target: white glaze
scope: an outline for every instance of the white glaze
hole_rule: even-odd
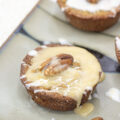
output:
[[[92,87],[88,86],[88,88],[87,86],[85,90],[87,90],[85,91],[84,92],[83,94],[87,94],[87,92],[88,91],[92,91]]]
[[[89,2],[86,0],[67,0],[66,5],[73,8],[85,11],[88,11],[93,13],[97,11],[110,11],[114,13],[115,15],[116,13],[116,12],[115,8],[119,6],[120,4],[120,0],[99,0],[99,2],[95,4],[93,4]]]
[[[40,86],[47,83],[49,81],[45,79],[42,79],[41,77],[41,79],[28,84],[26,84],[27,89],[28,88],[32,86]]]
[[[20,63],[24,66],[29,65],[27,64],[23,61]]]
[[[22,75],[21,77],[20,75],[20,79],[22,79],[26,77],[26,75]]]
[[[120,50],[120,38],[118,37],[116,37],[116,45],[118,50]]]
[[[39,47],[43,48],[47,48],[47,46],[45,45],[43,45]]]
[[[36,50],[32,50],[28,52],[28,55],[31,56],[36,56],[38,52]]]
[[[34,90],[34,93],[45,92],[56,92],[60,89],[58,88],[50,90],[41,89],[38,89]]]
[[[120,102],[120,90],[116,88],[111,88],[106,92],[106,96],[107,96],[113,100],[117,102]]]
[[[33,91],[35,92],[33,93],[45,92],[50,92],[50,91],[43,89],[37,89]]]
[[[92,87],[88,86],[87,88],[86,86],[86,90],[88,90],[92,91]]]

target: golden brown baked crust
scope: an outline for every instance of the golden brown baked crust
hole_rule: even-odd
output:
[[[109,11],[100,11],[95,13],[91,13],[86,11],[82,11],[66,6],[66,0],[58,0],[58,5],[59,3],[60,8],[68,8],[64,10],[64,12],[67,17],[72,25],[77,28],[82,30],[89,31],[94,31],[99,32],[104,30],[110,27],[115,24],[118,20],[120,16],[120,5],[117,9],[116,7],[117,14],[113,17],[110,16],[113,16],[113,13]]]
[[[45,91],[34,93],[34,90],[41,89],[38,87],[32,86],[28,89],[25,85],[31,82],[27,81],[27,78],[21,78],[21,80],[28,92],[32,97],[32,98],[36,103],[40,105],[54,110],[65,111],[73,110],[77,106],[77,102],[73,99],[69,97],[61,95],[61,94],[53,92],[43,92]],[[23,63],[21,65],[21,69],[20,76],[24,76],[27,71],[31,65],[31,60],[33,57],[28,55],[23,59]],[[91,90],[86,90],[85,93],[87,94],[83,94],[82,100],[80,104],[82,105],[83,104],[88,101],[89,96],[92,92],[93,94],[94,88],[95,90],[96,84],[91,92]],[[47,47],[52,47],[61,46],[63,45],[54,44],[50,44],[52,45],[47,45]],[[34,50],[39,51],[43,49],[44,48],[39,47]]]

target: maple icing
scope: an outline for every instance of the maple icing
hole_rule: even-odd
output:
[[[81,106],[74,109],[74,112],[77,114],[83,116],[81,117],[85,117],[88,116],[92,111],[93,113],[94,107],[94,105],[90,103],[86,103]]]
[[[85,90],[89,90],[92,91],[94,86],[99,82],[101,81],[99,73],[102,71],[101,67],[98,61],[92,54],[85,50],[86,49],[70,46],[72,47],[63,46],[61,46],[56,47],[49,47],[38,52],[37,51],[37,55],[32,58],[32,64],[29,68],[26,74],[25,74],[27,79],[30,83],[25,85],[29,90],[29,87],[34,86],[39,86],[47,89],[38,89],[34,90],[34,93],[45,91],[46,92],[56,92],[65,96],[68,96],[72,98],[77,101],[77,105],[79,108],[83,94],[87,94],[85,92]],[[69,54],[73,56],[75,63],[76,61],[81,65],[75,67],[71,66],[66,69],[58,74],[51,76],[45,76],[43,73],[43,71],[39,71],[39,70],[35,72],[34,70],[39,68],[40,65],[46,60],[52,57],[55,59],[52,60],[52,64],[58,64],[56,63],[60,61],[57,61],[54,56],[55,56],[62,53]]]

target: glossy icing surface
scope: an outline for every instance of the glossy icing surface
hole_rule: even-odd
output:
[[[26,74],[27,79],[32,83],[27,84],[26,87],[28,88],[31,86],[40,86],[46,89],[38,89],[33,92],[37,93],[35,92],[40,92],[45,90],[47,92],[57,92],[65,96],[68,96],[74,99],[80,104],[82,96],[83,95],[85,90],[91,90],[92,92],[92,88],[99,82],[100,82],[100,77],[99,72],[103,71],[102,70],[100,65],[96,58],[90,53],[84,49],[83,48],[73,47],[67,47],[63,46],[65,47],[49,47],[38,52],[37,56],[35,56],[32,60],[32,66],[29,67],[29,69]],[[60,53],[64,53],[72,55],[74,59],[74,61],[80,64],[80,67],[70,67],[66,70],[65,70],[60,73],[50,77],[45,76],[42,71],[33,72],[34,70],[39,69],[39,66],[46,60]],[[51,63],[53,64],[57,64],[59,62],[57,59],[53,59]],[[53,54],[50,54],[51,53]]]

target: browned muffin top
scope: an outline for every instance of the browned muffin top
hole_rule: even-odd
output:
[[[43,46],[38,49],[34,50],[33,50],[28,53],[29,59],[31,58],[30,62],[27,63],[27,67],[28,65],[26,72],[20,77],[24,77],[26,78],[24,82],[25,85],[27,89],[32,88],[34,88],[34,93],[43,92],[41,91],[48,92],[53,92],[61,94],[61,95],[70,97],[75,100],[76,100],[79,105],[81,102],[82,97],[86,90],[92,90],[95,85],[100,82],[100,73],[102,70],[100,65],[98,61],[92,54],[85,50],[85,49],[72,46],[63,46],[49,47]]]

